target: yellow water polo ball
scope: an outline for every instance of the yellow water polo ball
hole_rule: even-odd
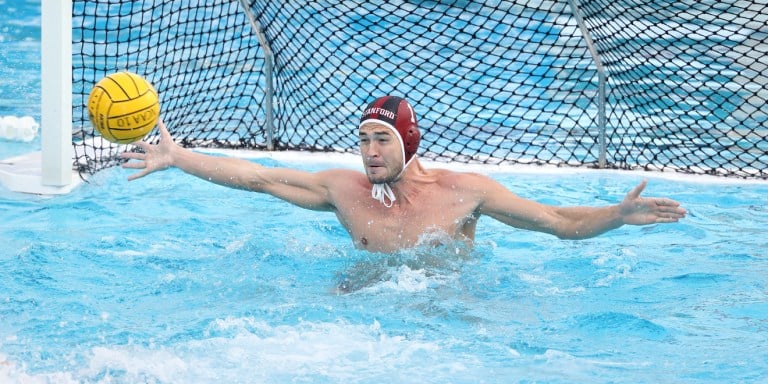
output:
[[[158,94],[153,85],[141,76],[134,73],[124,71],[107,75],[94,86],[90,93],[87,107],[91,123],[104,138],[111,142],[123,144],[132,143],[143,139],[157,124],[160,114],[160,106]]]

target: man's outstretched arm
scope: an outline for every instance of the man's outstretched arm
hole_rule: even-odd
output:
[[[212,156],[192,151],[176,145],[162,120],[158,124],[161,137],[160,143],[154,145],[141,141],[136,144],[144,153],[124,152],[121,157],[133,160],[123,164],[124,168],[140,170],[127,179],[134,180],[158,171],[174,167],[204,180],[221,185],[233,188],[267,193],[301,207],[316,210],[329,210],[333,208],[329,199],[324,173],[312,173],[284,168],[270,168],[242,159]]]
[[[644,181],[625,196],[620,204],[602,207],[560,207],[547,205],[521,198],[494,182],[487,185],[488,191],[478,209],[481,214],[485,214],[514,227],[549,233],[563,239],[583,239],[593,237],[627,224],[634,225],[645,225],[659,223],[673,223],[685,217],[686,212],[677,201],[665,198],[647,198],[639,196],[648,182]]]
[[[161,171],[173,167],[179,168],[184,172],[214,183],[234,188],[249,189],[245,179],[255,169],[261,166],[241,159],[211,156],[195,152],[177,145],[174,141],[162,120],[160,120],[158,126],[161,138],[158,144],[153,145],[141,140],[135,144],[144,152],[124,152],[121,157],[128,159],[137,160],[123,164],[123,168],[136,169],[140,170],[127,178],[133,181],[157,171]]]

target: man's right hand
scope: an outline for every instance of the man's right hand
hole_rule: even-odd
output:
[[[129,181],[140,178],[156,171],[164,170],[174,165],[173,160],[173,153],[181,147],[176,146],[161,117],[158,122],[158,126],[161,138],[159,143],[155,145],[142,141],[135,143],[136,146],[143,150],[143,152],[125,152],[121,154],[121,158],[138,161],[129,161],[123,164],[122,168],[133,169],[139,169],[140,171],[128,177]]]

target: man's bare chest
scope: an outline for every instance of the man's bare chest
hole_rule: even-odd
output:
[[[372,199],[364,204],[344,207],[336,213],[349,232],[358,247],[367,249],[385,251],[393,248],[398,249],[410,247],[416,245],[423,233],[440,232],[452,237],[457,238],[462,233],[464,225],[473,218],[471,207],[467,205],[437,204],[424,201],[422,205],[414,204],[397,204],[389,208],[381,206],[379,202]]]

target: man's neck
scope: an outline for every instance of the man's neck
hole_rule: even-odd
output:
[[[407,203],[411,197],[416,195],[423,189],[418,181],[426,175],[426,171],[417,159],[413,158],[401,172],[396,180],[386,183],[382,183],[380,187],[374,187],[391,194],[391,205],[390,200],[385,194],[386,200],[381,204],[390,207],[394,204],[400,204]]]

